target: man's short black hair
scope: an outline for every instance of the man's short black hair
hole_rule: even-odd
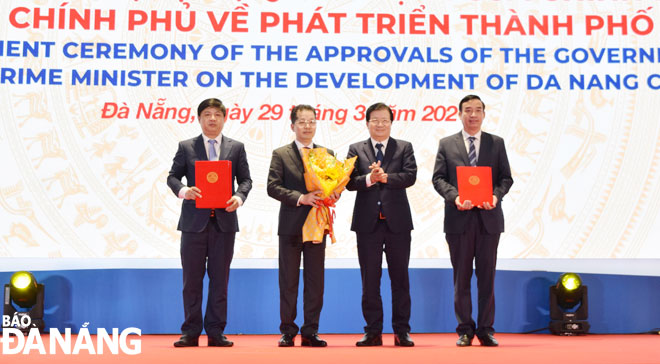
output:
[[[298,117],[297,112],[298,114],[298,111],[308,110],[313,112],[316,119],[316,113],[315,109],[311,106],[306,104],[302,104],[295,106],[291,111],[290,120],[291,118],[291,123],[293,124],[297,121]]]
[[[198,114],[198,118],[202,116],[201,115],[202,111],[209,107],[212,107],[217,108],[222,112],[223,116],[226,116],[226,108],[222,102],[222,101],[216,98],[210,98],[203,101],[199,104],[197,112]]]
[[[380,110],[387,110],[389,113],[390,117],[390,121],[394,122],[394,115],[392,109],[387,105],[381,102],[379,102],[372,105],[366,110],[366,114],[365,119],[368,122],[370,119],[370,115],[373,111]]]
[[[462,107],[463,103],[470,101],[474,99],[481,101],[483,107],[483,111],[485,111],[486,106],[479,96],[475,95],[467,95],[460,101],[459,106],[459,112],[462,112]]]

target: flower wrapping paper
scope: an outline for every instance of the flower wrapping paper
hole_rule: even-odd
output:
[[[304,175],[307,191],[313,191],[320,190],[321,194],[322,200],[318,203],[319,207],[313,207],[310,211],[303,226],[303,241],[311,241],[315,243],[319,243],[323,240],[323,236],[327,233],[330,237],[332,244],[336,242],[333,230],[334,212],[334,200],[329,197],[334,192],[341,193],[350,179],[357,156],[348,159],[344,161],[340,161],[334,156],[328,153],[326,148],[316,148],[312,149],[302,149],[302,156],[305,171]]]

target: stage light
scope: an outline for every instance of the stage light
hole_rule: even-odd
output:
[[[581,281],[580,276],[574,273],[564,273],[560,278],[561,284],[565,289],[569,291],[573,291],[577,289],[581,286]]]
[[[8,327],[17,328],[24,332],[28,332],[32,328],[36,328],[42,331],[45,325],[43,320],[44,308],[44,285],[38,283],[32,273],[24,271],[20,271],[13,274],[10,279],[10,283],[5,285],[3,314],[10,322],[6,322],[3,318],[3,327]],[[19,307],[15,307],[14,304]]]
[[[19,306],[23,308],[30,308],[35,304],[37,295],[38,288],[37,283],[33,275],[29,272],[21,271],[13,274],[10,280],[10,291],[12,300]]]
[[[556,284],[550,287],[550,315],[551,321],[549,327],[552,334],[559,335],[582,335],[588,333],[590,326],[587,321],[588,311],[587,286],[583,285],[580,276],[574,273],[564,273],[559,278]]]

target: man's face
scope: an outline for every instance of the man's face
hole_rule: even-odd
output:
[[[370,118],[367,122],[367,126],[371,137],[372,138],[377,141],[383,141],[390,137],[392,121],[388,109],[378,109],[380,110],[375,110],[370,113]]]
[[[462,109],[459,113],[459,116],[462,121],[465,130],[468,134],[473,135],[480,131],[482,123],[485,117],[485,112],[483,108],[483,103],[478,99],[473,99],[468,101],[467,101],[462,104]]]
[[[221,132],[223,128],[225,121],[225,116],[219,108],[213,107],[206,107],[201,113],[199,117],[199,121],[203,132],[207,137],[212,138],[216,138]]]
[[[316,129],[316,120],[314,112],[310,110],[300,110],[296,112],[297,118],[295,123],[291,124],[291,128],[294,132],[298,141],[306,145],[312,142]]]

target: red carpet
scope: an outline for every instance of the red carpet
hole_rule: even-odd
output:
[[[78,355],[51,354],[41,355],[36,350],[27,355],[0,355],[0,363],[20,363],[24,364],[39,363],[137,363],[141,364],[162,363],[268,363],[309,364],[386,363],[413,364],[420,363],[477,363],[500,364],[522,363],[555,364],[561,363],[592,364],[620,363],[633,364],[660,364],[660,335],[591,335],[579,337],[561,337],[549,335],[496,334],[501,346],[494,349],[477,346],[462,348],[455,347],[456,334],[412,334],[416,346],[412,348],[393,347],[393,335],[384,335],[384,347],[356,348],[355,343],[362,335],[337,335],[321,334],[330,346],[326,348],[277,348],[278,335],[231,335],[227,337],[236,344],[231,348],[206,347],[206,337],[200,338],[200,348],[173,348],[172,343],[179,337],[172,335],[146,335],[141,337],[141,354],[135,355],[118,354],[90,355],[87,350]],[[48,352],[48,335],[43,335],[43,341]],[[295,344],[300,345],[298,336]]]

